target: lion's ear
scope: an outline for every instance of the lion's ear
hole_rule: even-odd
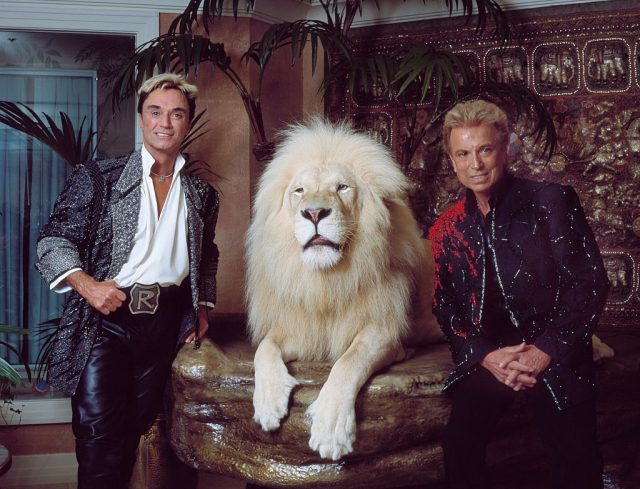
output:
[[[288,182],[280,182],[276,181],[269,175],[265,172],[261,178],[258,185],[257,191],[253,199],[253,214],[262,218],[279,213],[287,204],[287,197]]]

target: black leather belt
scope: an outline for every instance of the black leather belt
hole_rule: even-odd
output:
[[[184,280],[181,285],[160,286],[158,283],[149,285],[136,283],[129,287],[120,288],[127,295],[127,299],[123,305],[106,318],[111,321],[128,323],[134,319],[139,320],[143,319],[147,316],[150,320],[154,317],[162,316],[163,312],[167,312],[170,310],[180,310],[190,303],[189,284],[189,280]]]

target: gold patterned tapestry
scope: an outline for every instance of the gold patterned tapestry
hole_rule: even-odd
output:
[[[612,287],[603,325],[640,327],[640,263],[640,83],[640,10],[633,8],[584,13],[567,7],[519,12],[511,21],[513,37],[508,47],[502,47],[488,35],[478,36],[473,26],[451,19],[356,29],[354,34],[357,50],[369,53],[390,53],[401,46],[421,42],[452,50],[468,59],[471,66],[483,79],[528,86],[539,95],[554,118],[559,138],[558,150],[549,161],[542,157],[543,144],[530,137],[524,123],[517,124],[511,138],[512,162],[510,168],[515,175],[570,184],[576,189],[605,258]],[[346,117],[391,148],[400,160],[406,129],[405,105],[408,100],[391,99],[381,91],[355,89],[352,94],[347,87],[336,84],[328,97],[328,113],[335,118]],[[457,196],[461,188],[442,151],[439,139],[440,126],[430,127],[406,169],[414,184],[412,199],[417,218],[427,228]],[[419,124],[427,124],[433,114],[433,105],[428,101],[418,107]],[[601,8],[611,8],[611,4],[603,3]]]

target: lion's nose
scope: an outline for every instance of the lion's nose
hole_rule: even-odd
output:
[[[305,209],[301,210],[301,215],[305,218],[311,221],[315,224],[318,224],[319,221],[331,214],[331,209],[321,208],[315,208],[313,209]]]

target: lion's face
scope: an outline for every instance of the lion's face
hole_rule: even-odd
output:
[[[358,221],[358,191],[357,178],[347,169],[340,165],[305,168],[297,173],[291,181],[287,190],[287,208],[293,224],[295,238],[301,247],[301,257],[304,264],[312,269],[326,269],[335,266],[342,258],[350,239],[356,231],[355,227]]]

